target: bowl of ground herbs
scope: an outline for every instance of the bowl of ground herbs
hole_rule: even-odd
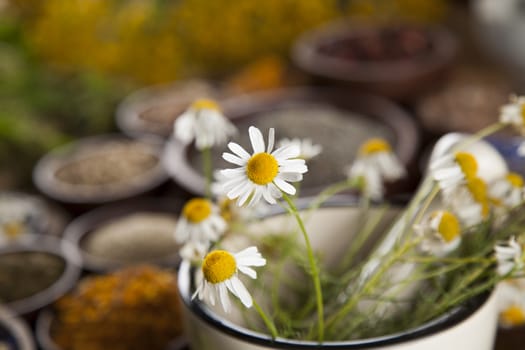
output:
[[[69,243],[51,236],[43,235],[26,235],[12,243],[0,247],[0,302],[17,314],[26,315],[38,310],[48,305],[66,293],[76,282],[80,274],[80,257],[75,247]]]
[[[78,350],[99,349],[130,350],[157,349],[164,350],[182,334],[182,324],[176,277],[173,272],[149,265],[140,265],[120,270],[104,275],[87,277],[80,282],[76,289],[55,303],[54,310],[42,313],[37,321],[37,337],[42,349],[74,349]]]

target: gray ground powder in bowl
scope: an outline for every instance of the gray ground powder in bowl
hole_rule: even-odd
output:
[[[82,248],[88,253],[92,255],[124,263],[131,263],[151,261],[160,259],[167,256],[175,254],[178,250],[178,246],[174,239],[174,232],[176,223],[176,219],[167,214],[151,213],[144,212],[133,214],[120,218],[114,220],[104,225],[87,235],[82,244]]]
[[[65,267],[65,262],[61,257],[51,254],[43,252],[25,251],[27,252],[16,252],[0,255],[0,302],[11,302],[29,297],[49,287],[60,278],[64,271]]]

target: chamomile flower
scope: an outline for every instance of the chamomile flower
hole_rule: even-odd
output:
[[[229,311],[231,306],[228,294],[228,291],[238,298],[246,308],[250,308],[253,304],[252,297],[244,285],[238,277],[239,271],[247,275],[254,280],[257,276],[256,272],[252,267],[264,266],[266,262],[254,245],[234,254],[224,250],[215,250],[207,254],[202,264],[202,272],[197,289],[192,298],[198,296],[199,300],[208,300],[213,306],[218,298],[225,312]]]
[[[503,178],[492,183],[489,189],[489,196],[492,202],[499,206],[503,206],[507,208],[512,208],[518,205],[523,202],[525,193],[524,180],[519,174],[510,172]]]
[[[502,281],[498,288],[498,294],[499,324],[505,328],[521,325],[525,323],[525,290],[522,285],[522,283],[516,283],[516,279]]]
[[[465,226],[472,226],[478,224],[488,217],[489,211],[490,209],[486,183],[479,177],[473,177],[467,179],[463,185],[442,192],[444,202],[446,203],[457,216],[462,224]]]
[[[261,201],[249,207],[241,207],[236,204],[235,200],[229,199],[224,192],[224,183],[228,181],[228,178],[223,175],[220,171],[215,171],[214,176],[215,180],[212,184],[212,194],[217,197],[217,203],[219,207],[220,215],[228,222],[230,222],[239,219],[248,221],[266,216],[270,212],[271,208],[268,203]]]
[[[438,159],[431,164],[430,167],[431,174],[435,181],[437,181],[441,189],[448,190],[446,189],[451,189],[465,182],[466,179],[474,177],[477,175],[478,166],[476,158],[472,154],[465,152],[457,152],[454,154],[448,154]]]
[[[0,243],[4,243],[11,242],[28,233],[33,229],[38,218],[32,214],[42,208],[39,208],[33,203],[25,199],[9,195],[2,195],[0,199]]]
[[[514,126],[515,128],[523,134],[525,134],[525,96],[511,96],[510,103],[503,105],[500,110],[500,117],[499,115],[500,122],[506,124]]]
[[[175,240],[179,243],[186,243],[190,241],[203,243],[211,241],[217,241],[225,231],[227,227],[225,220],[219,215],[219,210],[212,202],[207,199],[201,198],[194,198],[187,202],[183,208],[182,213],[177,223],[175,230]]]
[[[363,180],[364,184],[363,191],[366,196],[375,200],[381,200],[384,192],[383,184],[383,180],[390,181],[394,181],[404,176],[406,172],[401,163],[393,152],[390,145],[384,139],[375,138],[367,141],[359,149],[357,158],[347,172],[348,178],[359,178]]]
[[[498,265],[498,274],[502,276],[509,274],[512,270],[516,269],[520,269],[524,266],[522,254],[522,248],[520,244],[512,236],[507,242],[503,242],[498,244],[494,247],[495,255]]]
[[[222,113],[218,105],[214,101],[206,99],[198,99],[184,113],[177,118],[174,124],[174,134],[176,138],[185,144],[188,144],[194,140],[196,148],[200,150],[225,143],[228,138],[236,133],[236,128]]]
[[[420,247],[422,251],[437,256],[444,256],[457,248],[461,241],[461,229],[459,221],[453,213],[444,210],[440,210],[432,213],[425,218],[421,224],[415,226],[415,231],[423,237]]]
[[[179,254],[183,260],[186,260],[194,263],[202,261],[208,251],[210,244],[209,242],[204,242],[192,241],[190,240],[184,244],[184,246],[180,249]]]
[[[223,152],[223,158],[227,161],[240,167],[222,170],[222,174],[228,179],[224,183],[223,188],[229,199],[239,198],[236,203],[240,206],[247,202],[250,197],[249,206],[253,205],[259,202],[262,197],[270,204],[276,203],[276,199],[282,196],[281,191],[291,195],[296,193],[295,187],[288,182],[302,181],[303,174],[308,171],[304,159],[298,159],[300,149],[293,145],[276,149],[272,152],[274,144],[274,128],[269,129],[268,146],[265,151],[265,144],[262,133],[255,127],[251,126],[248,130],[253,151],[252,156],[238,144],[231,142],[227,146],[233,153]]]
[[[294,145],[300,149],[300,153],[298,157],[305,160],[309,160],[320,154],[322,151],[322,146],[318,144],[314,144],[311,139],[306,138],[304,139],[295,138],[291,139],[285,138],[279,142],[278,147],[285,147],[290,145]]]

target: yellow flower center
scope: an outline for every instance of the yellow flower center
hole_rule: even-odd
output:
[[[202,271],[205,279],[209,282],[215,284],[223,282],[229,279],[235,274],[237,267],[235,259],[232,254],[226,251],[222,250],[216,250],[209,253],[205,258],[202,265]]]
[[[475,158],[472,154],[464,152],[457,152],[455,155],[455,160],[460,167],[466,178],[471,178],[476,176],[477,171],[478,167],[477,162]]]
[[[210,216],[212,210],[212,206],[209,200],[201,198],[194,198],[186,203],[183,209],[183,214],[186,219],[192,223],[197,223],[201,222]]]
[[[473,178],[468,178],[467,187],[473,198],[477,202],[482,206],[482,216],[485,217],[488,215],[489,209],[489,201],[487,195],[487,187],[484,181],[478,177],[471,177]]]
[[[525,125],[525,104],[521,104],[521,112],[522,124]]]
[[[516,173],[510,172],[506,177],[507,180],[513,187],[520,188],[524,186],[524,180],[520,175]]]
[[[445,210],[442,214],[440,222],[439,221],[438,231],[442,237],[446,242],[450,242],[454,240],[460,233],[460,226],[459,222],[455,216],[451,213]]]
[[[17,237],[23,233],[25,227],[23,223],[16,221],[11,221],[13,222],[8,222],[3,225],[3,231],[6,237],[10,239],[13,239]]]
[[[210,99],[197,99],[192,103],[191,108],[198,110],[206,109],[213,110],[220,110],[220,108],[216,102]]]
[[[507,325],[512,326],[516,326],[525,323],[525,314],[521,308],[518,306],[514,305],[501,312],[500,317],[502,322]]]
[[[374,153],[383,152],[391,152],[391,147],[388,142],[387,143],[384,139],[378,138],[373,138],[369,140],[362,144],[359,150],[359,154],[363,156],[369,155]]]
[[[278,173],[278,163],[274,156],[266,152],[262,152],[254,155],[249,159],[247,165],[246,170],[246,174],[249,179],[256,184],[261,185],[265,185],[272,182]]]

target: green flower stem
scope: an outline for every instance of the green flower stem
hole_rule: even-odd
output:
[[[501,276],[494,276],[485,282],[478,285],[469,289],[464,293],[459,293],[456,297],[450,296],[440,305],[436,309],[433,315],[430,315],[429,318],[430,319],[442,314],[452,307],[459,305],[464,302],[477,295],[492,288],[497,285],[497,283],[505,278]]]
[[[206,147],[201,150],[201,152],[203,165],[203,169],[206,183],[205,184],[205,192],[207,199],[211,199],[212,195],[211,190],[211,186],[213,179],[212,168],[213,170],[212,163],[212,158],[211,149],[210,147]]]
[[[455,151],[468,146],[475,142],[484,138],[500,130],[501,130],[507,126],[508,125],[503,123],[499,122],[490,125],[479,131],[475,134],[461,142],[460,142],[452,149]]]
[[[393,252],[391,255],[384,257],[383,263],[380,267],[365,283],[360,290],[353,294],[344,305],[340,308],[338,312],[332,315],[327,321],[327,328],[331,327],[352,311],[361,299],[363,295],[371,294],[375,287],[381,282],[384,275],[394,263],[397,261],[409,251],[418,241],[411,241],[407,242],[398,250]]]
[[[384,216],[387,209],[387,207],[381,208],[380,212],[374,215],[370,218],[366,217],[370,204],[369,198],[363,198],[364,205],[363,206],[363,219],[365,222],[352,240],[352,243],[347,254],[344,257],[341,266],[345,269],[349,268],[351,263],[354,261],[356,255],[362,248],[367,239],[371,236],[370,235],[379,224],[381,220]]]
[[[278,333],[276,328],[272,321],[271,320],[265,313],[262,309],[254,299],[252,299],[253,301],[253,305],[256,310],[259,314],[261,318],[270,332],[271,334],[273,339],[275,339],[278,337]]]
[[[456,263],[460,264],[469,263],[492,262],[494,261],[494,258],[475,257],[447,257],[425,256],[409,256],[401,259],[403,261],[409,262],[424,263]]]
[[[318,318],[318,338],[319,342],[322,342],[324,338],[324,321],[323,300],[320,280],[319,275],[319,270],[315,260],[313,252],[308,235],[305,228],[304,224],[300,216],[298,211],[293,202],[288,196],[287,194],[283,192],[283,198],[287,203],[298,224],[303,235],[306,247],[313,281],[316,295],[317,310]]]
[[[329,186],[316,196],[316,197],[309,206],[308,214],[309,214],[317,209],[327,200],[338,193],[349,189],[358,188],[361,182],[357,179],[348,179],[343,181],[342,181]]]

